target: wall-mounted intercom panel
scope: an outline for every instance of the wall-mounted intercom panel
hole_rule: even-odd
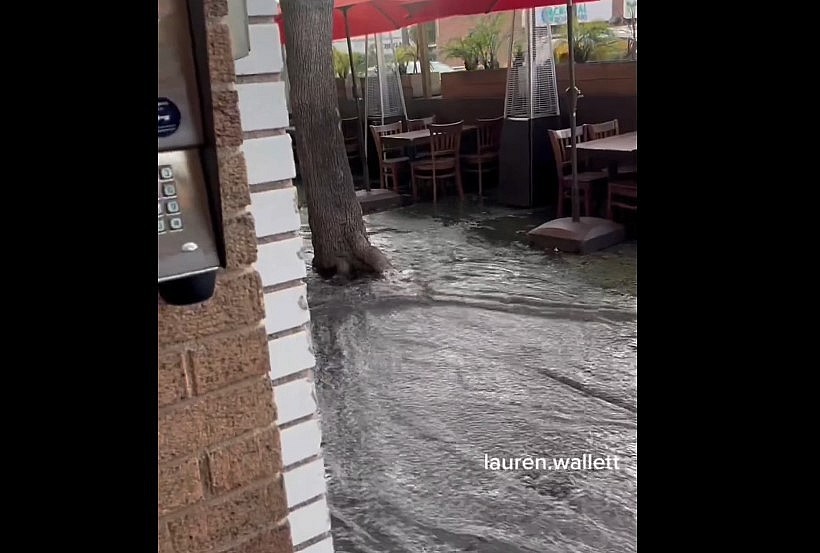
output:
[[[225,266],[225,251],[222,231],[221,208],[208,57],[206,21],[202,0],[158,0],[158,83],[157,116],[158,153],[157,172],[158,208],[158,279],[160,295],[172,304],[189,304],[205,300],[213,294],[216,269]],[[234,59],[247,55],[249,51],[247,8],[244,0],[230,0],[228,22],[231,29],[231,46]]]
[[[203,83],[197,65],[197,46],[194,35],[194,19],[186,0],[158,0],[158,88],[157,121],[158,149],[157,184],[158,192],[158,282],[181,279],[215,271],[221,264],[208,187],[217,183],[210,182],[215,176],[207,171],[203,151],[208,147],[205,130]]]

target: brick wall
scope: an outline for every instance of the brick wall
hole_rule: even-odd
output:
[[[168,306],[158,297],[158,553],[284,553],[293,551],[293,542],[318,542],[305,550],[309,553],[332,553],[332,543],[326,533],[327,508],[324,502],[323,475],[303,459],[319,462],[319,428],[315,415],[294,419],[307,405],[316,413],[312,394],[296,388],[310,385],[309,371],[314,362],[304,325],[310,317],[304,299],[304,262],[300,260],[299,219],[290,182],[293,164],[288,138],[278,131],[262,132],[260,137],[251,139],[257,127],[276,128],[287,125],[287,114],[282,115],[277,94],[266,96],[248,83],[237,85],[236,72],[242,62],[231,59],[225,0],[206,0],[210,58],[228,266],[219,272],[214,298],[202,304],[188,307]],[[259,119],[247,118],[247,106],[265,103]],[[279,379],[291,375],[290,389],[273,386],[272,375]],[[252,28],[251,37],[259,59],[260,28]],[[249,6],[258,10],[274,3],[249,1]],[[307,506],[301,511],[293,509],[294,499]],[[280,390],[293,391],[293,396],[283,396]],[[312,533],[318,522],[321,532]],[[285,148],[288,155],[275,153]],[[274,154],[274,164],[266,158]]]
[[[244,139],[242,147],[247,164],[247,173],[259,253],[255,265],[262,282],[265,312],[265,331],[268,341],[270,373],[277,412],[276,421],[280,437],[286,505],[293,544],[302,553],[333,553],[323,462],[320,446],[321,436],[312,370],[315,364],[311,343],[305,282],[306,269],[302,253],[301,221],[297,205],[297,192],[291,180],[295,175],[291,138],[283,129],[289,125],[279,28],[272,20],[279,7],[271,0],[249,0],[251,54],[236,62],[237,86]]]

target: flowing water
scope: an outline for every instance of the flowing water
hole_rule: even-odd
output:
[[[399,273],[381,281],[368,280],[344,285],[310,276],[308,286],[317,363],[316,380],[321,413],[333,536],[337,553],[514,552],[624,552],[637,550],[637,242],[627,242],[604,252],[582,257],[534,250],[526,245],[524,232],[549,219],[541,213],[452,204],[435,207],[422,205],[366,216],[370,239],[392,259]],[[585,455],[618,457],[618,469],[588,470],[492,470],[486,466],[491,457],[578,457]],[[306,247],[310,258],[309,228],[305,223]]]

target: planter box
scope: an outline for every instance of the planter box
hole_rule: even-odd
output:
[[[505,98],[507,68],[490,70],[462,71],[441,74],[441,90],[443,98],[452,99],[470,99]]]
[[[637,96],[637,61],[628,62],[604,62],[576,63],[576,84],[584,96]],[[564,91],[569,85],[569,68],[567,64],[559,64],[557,68],[558,91]]]
[[[337,89],[337,95],[339,99],[351,99],[353,94],[349,94],[348,90],[350,89],[349,80],[337,77],[335,78]]]

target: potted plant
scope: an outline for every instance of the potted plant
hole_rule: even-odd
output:
[[[636,94],[636,62],[631,60],[630,41],[626,39],[615,37],[607,23],[580,23],[576,25],[577,30],[574,37],[573,46],[576,63],[576,80],[578,88],[587,96],[603,95],[608,96],[628,96]],[[559,89],[568,85],[568,70],[569,46],[565,38],[558,43],[555,53],[557,63],[556,74],[559,84]]]
[[[446,73],[442,75],[442,95],[447,98],[475,99],[480,98],[503,98],[506,84],[506,69],[501,69],[498,54],[502,42],[507,36],[501,32],[505,22],[510,23],[506,16],[498,15],[484,18],[464,37],[452,40],[443,50],[448,57],[461,58],[464,62],[465,72]]]
[[[337,94],[340,98],[348,98],[346,82],[347,83],[347,77],[350,72],[350,61],[347,54],[333,48],[333,59],[334,71],[336,76]]]
[[[514,57],[512,63],[514,67],[522,67],[524,63],[525,59],[525,55],[523,47],[519,41],[514,44]]]

